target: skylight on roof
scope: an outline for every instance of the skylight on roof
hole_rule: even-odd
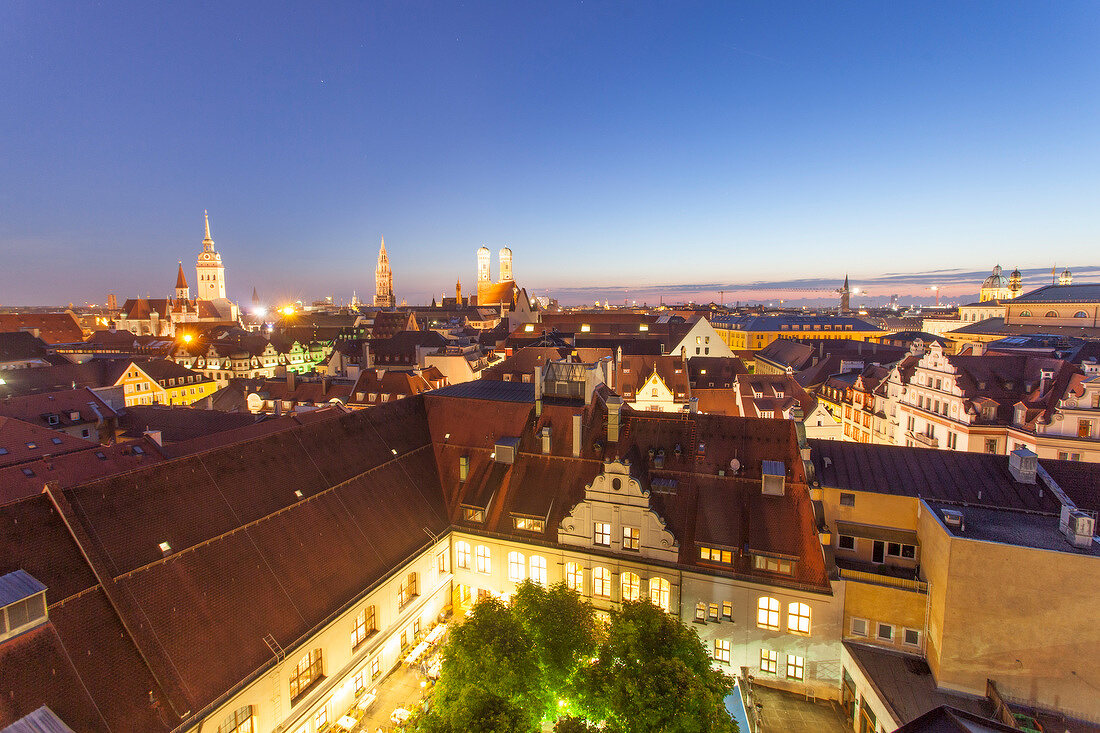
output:
[[[172,549],[170,545],[167,541],[162,541],[158,546],[162,553],[166,555],[170,553]]]

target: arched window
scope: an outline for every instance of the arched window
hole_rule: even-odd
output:
[[[584,583],[583,569],[578,563],[572,562],[568,562],[565,566],[565,579],[568,587],[575,591],[583,593],[583,581]]]
[[[798,602],[788,603],[788,631],[805,634],[810,634],[810,607],[806,604]]]
[[[460,541],[456,543],[456,567],[463,569],[469,569],[470,567],[471,546],[466,542]]]
[[[592,570],[593,584],[593,595],[606,598],[610,598],[611,594],[611,576],[610,571],[606,568],[597,566]]]
[[[525,577],[525,559],[523,554],[518,552],[510,552],[508,555],[508,576],[510,581],[522,581]]]
[[[650,578],[650,599],[652,603],[668,613],[670,603],[670,584],[668,580],[658,577]]]
[[[1020,312],[1020,316],[1023,317],[1031,317],[1032,313],[1028,310],[1024,310]]]
[[[476,569],[478,573],[489,574],[491,571],[491,554],[489,548],[484,546],[479,545],[476,549]]]
[[[530,557],[530,572],[529,577],[534,582],[545,585],[547,581],[546,558],[537,555]]]
[[[1087,318],[1087,313],[1084,311],[1079,311],[1074,314],[1073,318]]]
[[[638,575],[632,572],[623,572],[621,576],[621,601],[635,601],[639,599],[640,595],[640,579]]]
[[[1050,318],[1057,318],[1058,316],[1057,312],[1053,310],[1046,312],[1045,317]]]
[[[778,630],[780,627],[780,604],[777,599],[769,597],[760,597],[758,600],[758,606],[757,623],[759,627],[772,630]]]
[[[314,683],[323,677],[322,649],[317,648],[302,657],[297,664],[291,669],[289,681],[290,695],[292,703]]]
[[[223,723],[218,729],[218,733],[253,733],[254,728],[253,723],[253,708],[249,704],[238,709],[226,717]]]

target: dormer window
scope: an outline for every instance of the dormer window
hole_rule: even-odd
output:
[[[45,600],[46,586],[26,572],[20,569],[0,576],[0,603],[4,604],[0,612],[0,642],[47,622],[47,608]]]

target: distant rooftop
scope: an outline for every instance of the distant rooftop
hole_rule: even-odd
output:
[[[1016,303],[1048,303],[1094,301],[1100,301],[1100,283],[1086,283],[1082,284],[1062,285],[1047,285],[1020,296],[1012,302]]]
[[[1100,557],[1100,544],[1094,541],[1089,548],[1078,548],[1073,546],[1059,529],[1059,518],[1055,516],[987,507],[947,505],[936,502],[927,502],[949,534],[955,537],[1024,547]],[[963,528],[952,528],[945,523],[943,513],[945,509],[962,513]]]
[[[509,382],[479,379],[447,386],[430,393],[434,395],[507,402],[534,402],[535,397],[534,384],[521,382]]]

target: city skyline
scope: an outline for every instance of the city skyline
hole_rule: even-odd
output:
[[[785,10],[722,5],[600,7],[578,4],[527,13],[503,3],[458,8],[423,5],[268,12],[253,4],[201,10],[142,6],[47,8],[13,2],[0,10],[0,86],[11,103],[0,114],[10,186],[0,201],[0,250],[21,260],[0,274],[0,297],[5,304],[78,302],[171,291],[176,260],[190,260],[201,236],[199,212],[207,208],[229,273],[230,298],[246,300],[252,288],[294,300],[369,291],[380,237],[390,244],[396,298],[426,302],[474,273],[467,254],[482,245],[516,251],[516,280],[530,291],[580,303],[634,292],[690,299],[696,285],[863,280],[944,269],[981,273],[995,265],[1043,273],[1053,265],[1088,269],[1100,231],[1088,193],[1097,189],[1100,74],[1091,62],[1100,9],[1086,2],[1039,6],[822,7],[804,3]],[[896,277],[881,295],[906,292]]]

